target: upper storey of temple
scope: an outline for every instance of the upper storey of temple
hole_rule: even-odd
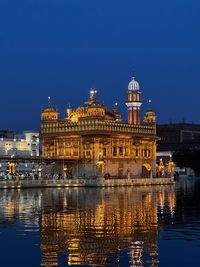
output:
[[[48,106],[42,110],[41,115],[41,121],[45,122],[58,120],[62,123],[66,121],[68,126],[71,123],[85,122],[86,124],[89,119],[90,122],[96,120],[107,123],[118,123],[116,124],[122,123],[121,114],[118,112],[117,105],[114,106],[112,110],[108,110],[96,97],[97,92],[93,89],[90,90],[89,98],[84,104],[80,106],[74,111],[70,106],[66,110],[66,114],[67,114],[66,118],[59,120],[59,116],[59,111],[51,105],[51,100],[49,96],[48,101]],[[149,124],[154,125],[156,124],[156,117],[154,112],[151,107],[147,111],[141,123],[140,118],[140,108],[142,104],[141,97],[141,92],[139,84],[133,77],[128,85],[128,89],[126,105],[128,110],[128,123],[123,123],[123,125],[127,124],[128,126],[133,125],[134,127],[141,124],[145,125]]]

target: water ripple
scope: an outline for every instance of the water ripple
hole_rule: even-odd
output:
[[[175,187],[169,186],[114,188],[99,189],[95,188],[81,189],[39,189],[18,191],[14,190],[0,191],[0,232],[1,238],[0,243],[1,259],[5,266],[27,266],[31,267],[40,266],[68,266],[73,265],[106,266],[174,266],[166,260],[169,249],[177,242],[182,251],[189,251],[192,243],[192,251],[196,266],[200,265],[198,257],[200,234],[200,220],[199,205],[197,201],[200,191],[196,190],[187,181],[187,191],[185,181]],[[183,266],[187,255],[183,253],[179,260],[179,266]],[[9,257],[9,251],[15,252],[15,257]],[[179,250],[175,251],[178,258]]]

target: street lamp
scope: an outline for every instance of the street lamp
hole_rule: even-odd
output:
[[[63,170],[64,178],[63,176],[64,180],[66,180],[66,176],[67,168],[68,167],[64,166]]]
[[[39,166],[38,171],[38,178],[41,179],[42,172],[42,168],[43,167]]]
[[[35,172],[36,170],[34,165],[32,168],[33,178],[34,181],[35,179]]]

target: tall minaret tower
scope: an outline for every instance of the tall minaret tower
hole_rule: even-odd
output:
[[[141,93],[140,89],[139,84],[135,79],[134,77],[133,77],[128,86],[128,100],[126,103],[126,105],[128,109],[128,123],[131,124],[136,124],[136,125],[140,124],[140,108],[142,104],[141,99]]]

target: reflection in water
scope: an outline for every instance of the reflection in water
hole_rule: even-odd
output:
[[[106,266],[110,265],[143,266],[158,266],[159,262],[158,245],[158,236],[160,227],[162,224],[162,215],[167,215],[167,219],[170,224],[173,223],[176,203],[174,186],[154,187],[132,187],[99,189],[95,188],[63,189],[25,190],[17,191],[1,191],[0,224],[19,221],[23,222],[24,226],[24,231],[31,230],[38,230],[40,235],[41,265],[46,266],[57,266],[78,265],[82,264],[89,265]]]
[[[121,253],[124,249],[129,251],[130,261],[130,266],[143,266],[144,255],[150,266],[154,266],[157,261],[157,243],[158,221],[157,213],[158,207],[163,205],[163,201],[175,197],[173,192],[167,190],[163,187],[152,192],[151,189],[133,188],[108,189],[104,190],[91,189],[65,192],[63,191],[54,191],[55,194],[48,195],[44,195],[42,211],[41,234],[42,265],[46,266],[58,264],[59,252],[65,252],[68,256],[68,265],[77,264],[104,265],[118,265]],[[57,202],[54,209],[48,204]],[[50,195],[52,199],[47,199]],[[169,208],[174,209],[174,206]]]

